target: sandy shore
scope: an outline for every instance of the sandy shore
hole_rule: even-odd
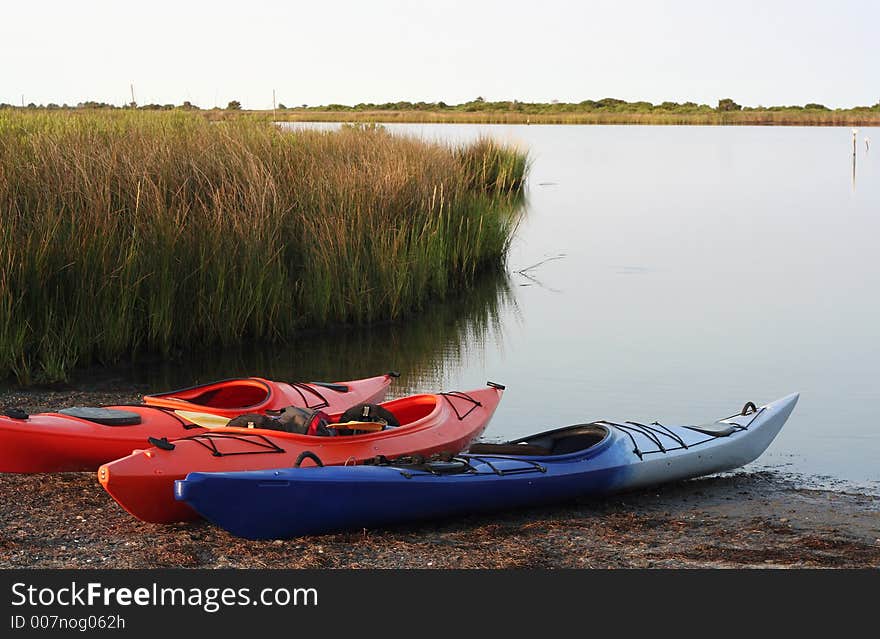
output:
[[[599,501],[585,501],[544,508],[492,514],[394,528],[272,542],[251,542],[238,539],[203,522],[165,526],[140,523],[128,515],[101,489],[93,472],[48,475],[0,475],[0,568],[140,568],[163,567],[318,568],[504,568],[617,567],[880,567],[880,498],[871,495],[804,489],[778,473],[742,473],[685,482]],[[33,411],[52,406],[136,401],[136,392],[37,391],[0,393],[0,406],[20,406]]]

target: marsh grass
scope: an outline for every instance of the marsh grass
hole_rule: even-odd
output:
[[[165,354],[206,345],[227,347],[251,340],[282,341],[304,328],[397,319],[468,284],[479,271],[499,267],[510,240],[527,163],[523,153],[483,141],[470,148],[456,149],[386,134],[381,128],[347,128],[338,132],[286,132],[251,118],[216,123],[188,113],[100,112],[18,113],[0,111],[0,377],[13,375],[21,382],[63,380],[73,367],[90,363],[110,363],[146,352]]]

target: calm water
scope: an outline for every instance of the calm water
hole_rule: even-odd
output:
[[[602,418],[673,422],[707,421],[737,411],[748,399],[760,404],[796,390],[803,396],[781,436],[754,466],[810,475],[812,483],[850,483],[880,491],[880,428],[873,414],[880,396],[880,258],[880,129],[861,129],[854,175],[849,128],[388,125],[393,131],[456,142],[487,134],[525,146],[534,160],[528,187],[528,209],[509,256],[509,278],[484,282],[458,301],[402,324],[310,338],[284,348],[209,355],[150,379],[167,384],[256,371],[281,377],[347,377],[396,367],[406,373],[397,390],[472,388],[491,378],[509,388],[486,436],[492,440],[522,435],[547,427]],[[875,149],[865,152],[864,135],[874,140]]]

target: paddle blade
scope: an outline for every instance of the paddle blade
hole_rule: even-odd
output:
[[[175,414],[192,423],[205,428],[218,428],[227,426],[230,420],[230,418],[212,414],[182,410],[174,410]]]
[[[382,431],[385,427],[385,424],[376,422],[369,422],[352,421],[348,422],[344,422],[328,424],[328,427],[336,429],[344,429],[374,432]]]

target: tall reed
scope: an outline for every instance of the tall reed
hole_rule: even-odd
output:
[[[233,345],[247,340],[283,340],[303,328],[398,318],[470,282],[478,271],[500,265],[516,221],[513,211],[527,166],[521,152],[485,143],[482,152],[498,156],[489,163],[519,166],[521,171],[491,185],[471,174],[481,150],[456,149],[386,134],[380,129],[289,133],[255,120],[212,122],[188,113],[99,112],[22,113],[0,112],[0,377],[13,375],[21,382],[64,379],[72,367],[92,362],[107,363],[149,352],[168,353],[205,344]]]

